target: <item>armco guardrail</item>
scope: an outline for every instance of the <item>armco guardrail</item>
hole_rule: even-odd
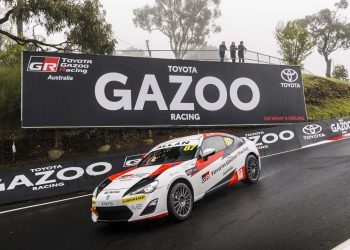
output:
[[[72,161],[67,161],[51,164],[45,164],[30,166],[9,170],[0,170],[0,204],[43,198],[83,191],[87,191],[91,192],[95,186],[108,176],[123,169],[124,160],[127,155],[132,155],[140,152],[130,151],[121,153],[102,156],[95,158],[79,159]],[[254,131],[239,135],[254,141],[259,149],[261,156],[270,155],[296,149],[325,140],[339,137],[350,132],[350,118],[334,119],[311,123],[295,124],[275,127]]]

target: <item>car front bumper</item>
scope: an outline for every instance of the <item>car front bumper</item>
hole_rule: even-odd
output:
[[[161,187],[152,193],[148,194],[143,194],[121,197],[110,198],[103,195],[96,197],[98,198],[93,197],[92,200],[91,214],[93,222],[109,222],[134,221],[157,218],[162,217],[167,215],[167,196],[166,187]]]

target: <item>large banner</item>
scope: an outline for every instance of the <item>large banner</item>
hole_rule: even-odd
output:
[[[238,135],[248,139],[255,143],[261,156],[267,156],[297,149],[316,143],[327,140],[334,140],[341,139],[343,135],[349,135],[350,131],[350,118],[343,119],[335,119],[319,121],[312,123],[290,124],[292,125],[279,126],[258,130]]]
[[[10,169],[0,169],[0,204],[4,204],[9,203],[34,199],[52,197],[82,191],[92,192],[94,188],[108,176],[125,170],[125,158],[129,155],[135,154],[137,151],[125,151],[127,152],[108,154],[97,157],[88,157],[66,161],[57,161],[53,163],[40,164],[32,165]]]
[[[126,168],[136,165],[140,156],[135,154],[144,153],[149,150],[145,148],[145,152],[139,152],[135,150],[120,153],[116,153],[95,157],[66,161],[8,169],[0,169],[0,204],[3,204],[40,198],[45,198],[77,192],[83,191],[87,191],[91,192],[102,180],[108,176],[126,169]],[[245,137],[256,143],[261,156],[267,156],[301,148],[301,147],[326,140],[337,140],[345,135],[349,137],[350,129],[350,118],[345,119],[336,119],[311,123],[297,124],[273,127],[235,135]]]
[[[233,63],[205,62],[196,61],[91,55],[31,52],[24,52],[22,66],[22,126],[27,128],[40,127],[104,127],[183,126],[213,126],[255,124],[272,124],[306,122],[306,114],[303,87],[300,68],[292,66]]]

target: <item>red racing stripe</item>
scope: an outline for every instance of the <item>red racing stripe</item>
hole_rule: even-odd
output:
[[[229,186],[233,185],[237,182],[241,180],[245,180],[246,179],[246,175],[245,166],[238,168],[235,172],[234,170],[234,174],[233,174],[231,179],[229,183]],[[238,172],[236,172],[240,169],[242,169],[242,172],[243,176],[240,180],[238,177]]]
[[[130,168],[126,170],[115,174],[108,177],[108,179],[112,181],[123,175],[128,172],[132,171],[133,170],[137,168],[135,167],[131,167],[133,168]]]
[[[343,135],[335,137],[328,139],[329,140],[334,141],[341,140],[347,138],[349,138],[349,136]]]
[[[229,136],[229,134],[218,132],[214,133],[204,133],[203,135],[203,139],[205,139],[209,137],[216,136]]]
[[[182,161],[174,163],[169,163],[161,165],[159,168],[152,173],[151,172],[150,177],[158,175],[162,173],[168,169],[176,166],[182,163]]]
[[[197,160],[196,165],[197,169],[197,173],[205,168],[220,158],[224,155],[224,150],[221,151],[217,153],[212,156],[208,157],[207,161],[205,161],[202,159]]]
[[[237,181],[238,183],[238,175],[236,170],[232,176],[231,181],[230,179],[229,186],[230,186],[236,183]]]

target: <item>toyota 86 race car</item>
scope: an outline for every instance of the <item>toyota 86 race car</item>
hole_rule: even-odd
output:
[[[146,154],[142,158],[135,167],[131,167],[122,172],[110,176],[106,179],[94,190],[92,200],[92,221],[99,222],[135,221],[158,218],[169,215],[180,221],[186,220],[191,214],[194,202],[199,200],[209,193],[215,191],[221,187],[234,184],[239,181],[248,184],[256,183],[259,179],[261,169],[259,153],[254,143],[248,140],[224,133],[206,133],[175,139],[159,144]]]

